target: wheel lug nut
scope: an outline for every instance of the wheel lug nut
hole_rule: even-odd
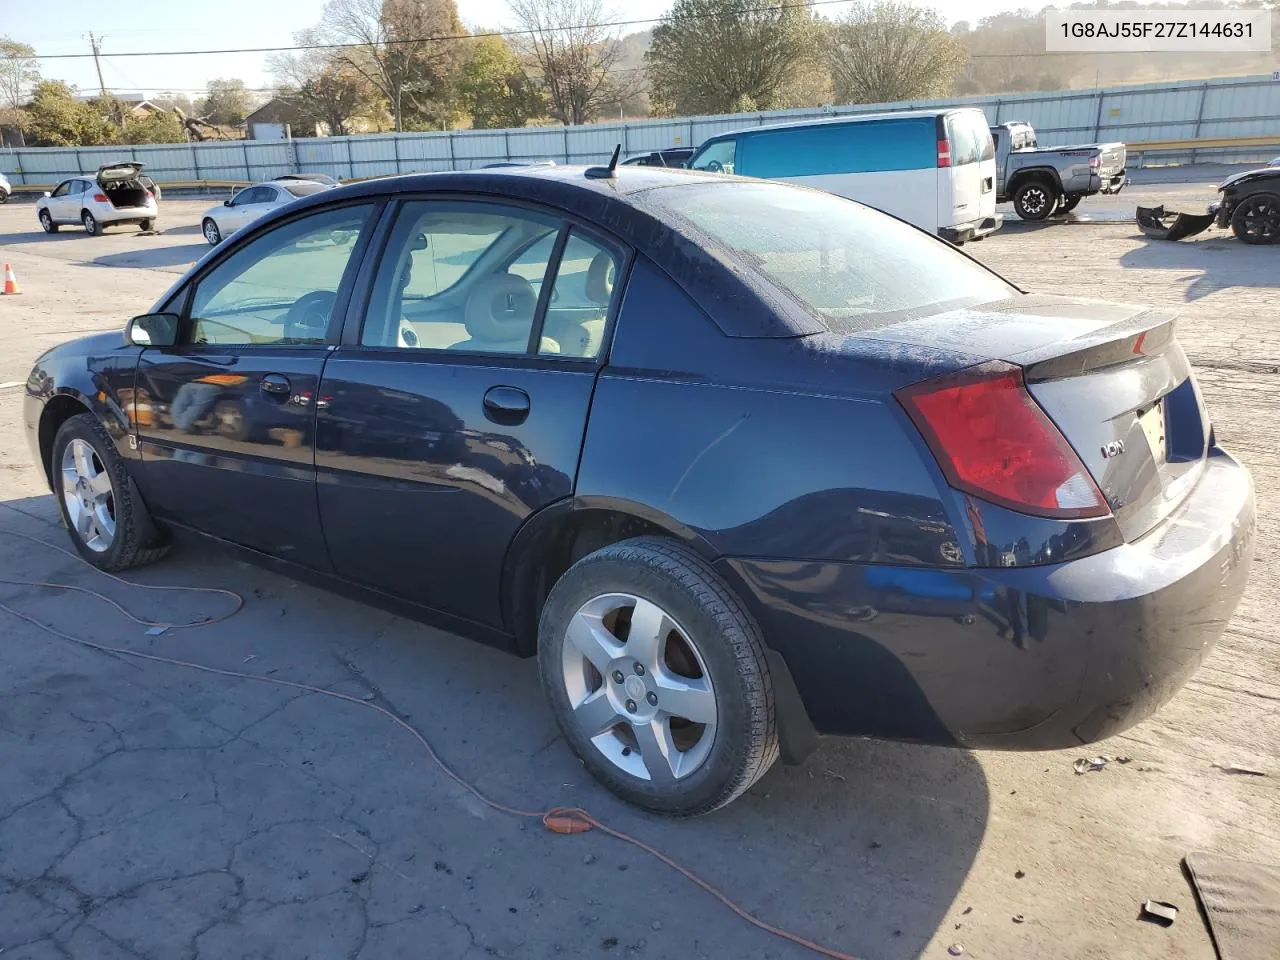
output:
[[[657,693],[651,691],[647,695],[647,700],[650,705],[656,705],[658,701]]]
[[[634,666],[634,670],[637,675],[644,675],[645,669],[643,665],[637,662]]]
[[[625,680],[623,673],[619,670],[615,670],[613,674],[613,678],[615,682],[621,684]]]
[[[629,713],[635,713],[637,709],[637,705],[634,700],[628,699],[625,704],[626,708]]]

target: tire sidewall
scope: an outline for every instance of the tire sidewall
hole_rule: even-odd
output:
[[[130,479],[105,430],[99,426],[91,413],[70,417],[61,427],[55,437],[52,447],[50,471],[60,516],[75,549],[87,561],[99,569],[111,570],[126,565],[133,538],[137,538],[136,525],[133,517],[129,515],[132,505],[129,486]],[[90,444],[110,477],[115,508],[116,534],[109,548],[101,552],[90,550],[83,542],[71,523],[64,497],[61,479],[63,451],[75,438]]]
[[[215,222],[211,218],[207,218],[202,225],[202,232],[207,243],[211,246],[216,246],[221,240],[220,230]],[[210,227],[212,228],[213,238],[210,238]]]
[[[93,215],[87,211],[83,211],[81,221],[86,233],[91,236],[97,236],[101,231],[101,226]]]
[[[1015,209],[1021,219],[1037,222],[1048,218],[1057,207],[1056,192],[1051,186],[1040,181],[1033,181],[1019,187],[1014,198]],[[1045,196],[1045,204],[1042,212],[1033,214],[1025,210],[1025,195],[1033,190],[1041,190]]]
[[[737,784],[746,776],[751,777],[746,749],[752,738],[752,710],[768,710],[767,703],[752,703],[763,696],[764,683],[751,684],[722,634],[730,624],[701,605],[683,585],[655,568],[603,552],[582,559],[559,580],[545,604],[540,625],[539,664],[543,685],[565,738],[574,752],[594,776],[624,798],[655,811],[677,815],[694,815],[714,809],[738,794]],[[569,721],[571,709],[562,678],[562,652],[570,619],[589,599],[611,592],[630,594],[658,604],[682,627],[700,652],[716,698],[717,726],[711,752],[698,770],[664,788],[627,774],[608,761]]]
[[[38,217],[43,230],[47,233],[53,233],[55,225],[50,214],[47,210],[41,210]]]

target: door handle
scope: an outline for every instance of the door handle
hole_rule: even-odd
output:
[[[291,385],[289,380],[283,375],[271,373],[263,376],[260,382],[260,388],[264,393],[281,396],[286,396],[291,393]]]
[[[530,411],[530,398],[524,390],[516,387],[500,386],[491,387],[485,394],[483,400],[486,417],[496,423],[508,425],[522,423],[527,417]]]

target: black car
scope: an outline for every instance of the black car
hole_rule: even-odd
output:
[[[1236,174],[1226,179],[1218,188],[1222,197],[1213,210],[1218,228],[1230,227],[1237,238],[1247,244],[1272,244],[1280,242],[1280,168],[1270,166]]]
[[[1108,737],[1149,715],[1180,688],[1221,634],[1241,595],[1252,556],[1253,490],[1248,472],[1220,447],[1170,316],[1138,307],[1024,294],[946,243],[849,200],[796,186],[650,167],[558,167],[384,178],[302,198],[216,246],[146,314],[116,332],[65,343],[39,358],[25,391],[25,425],[81,556],[112,571],[159,558],[172,534],[193,531],[258,561],[539,661],[543,684],[570,747],[610,790],[651,810],[686,816],[717,809],[748,789],[778,757],[798,762],[824,733],[974,747],[1052,750]],[[257,388],[229,426],[216,405]]]
[[[656,151],[631,157],[622,162],[626,165],[655,166],[673,168],[683,168],[696,151],[692,148],[670,148],[664,150]]]

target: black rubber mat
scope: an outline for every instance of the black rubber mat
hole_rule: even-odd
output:
[[[1280,868],[1203,853],[1186,855],[1185,862],[1208,921],[1211,934],[1220,960],[1276,960],[1280,955]]]

